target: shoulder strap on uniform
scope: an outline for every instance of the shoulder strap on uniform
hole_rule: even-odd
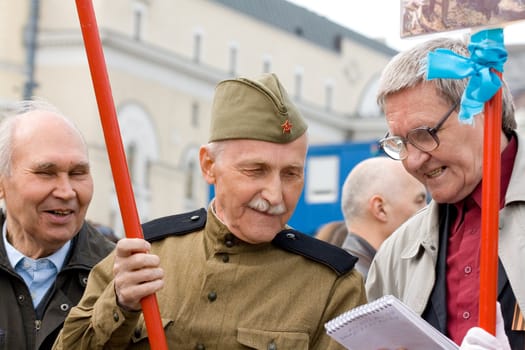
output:
[[[160,218],[142,224],[144,238],[150,242],[159,240],[172,235],[179,236],[194,232],[203,228],[206,222],[206,210],[203,208],[187,213],[173,215]]]
[[[340,276],[352,270],[358,258],[352,255],[343,249],[331,244],[291,229],[287,229],[282,231],[273,239],[272,243],[278,247],[287,251],[295,253],[325,265],[329,267],[333,270]]]

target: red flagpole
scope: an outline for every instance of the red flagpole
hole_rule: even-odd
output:
[[[482,195],[481,238],[480,265],[480,285],[479,308],[479,326],[489,332],[495,335],[495,309],[497,298],[498,260],[498,239],[500,198],[501,156],[500,143],[502,124],[502,87],[492,98],[485,103],[483,170]],[[502,76],[500,72],[495,71],[501,79]]]
[[[138,215],[130,179],[123,145],[113,100],[95,15],[91,0],[76,0],[76,4],[90,70],[93,83],[108,154],[126,236],[130,238],[144,238]],[[156,295],[152,294],[142,299],[141,304],[150,343],[152,349],[159,350],[168,349],[157,302]]]

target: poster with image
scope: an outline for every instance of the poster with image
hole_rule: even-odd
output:
[[[400,0],[401,6],[401,32],[400,34],[402,38],[427,34],[471,28],[482,27],[504,27],[505,23],[514,21],[525,20],[525,0]]]

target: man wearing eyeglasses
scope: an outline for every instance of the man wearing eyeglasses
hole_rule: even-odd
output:
[[[378,94],[378,102],[386,117],[388,132],[380,142],[382,148],[389,157],[403,162],[407,170],[427,187],[432,199],[429,205],[400,227],[381,247],[372,263],[366,284],[369,301],[386,294],[396,295],[435,327],[459,344],[465,339],[463,349],[502,349],[508,346],[504,334],[498,339],[485,332],[466,333],[478,325],[481,217],[481,198],[483,155],[484,112],[476,115],[472,125],[458,121],[459,102],[469,79],[458,80],[448,79],[425,80],[427,54],[438,48],[447,48],[466,58],[471,56],[465,43],[454,39],[432,39],[394,57],[382,73]],[[508,87],[503,85],[501,141],[501,164],[498,301],[501,305],[505,331],[512,349],[525,349],[525,331],[522,312],[525,308],[525,192],[525,139],[517,134],[513,103]],[[472,337],[494,343],[496,347],[469,347]]]

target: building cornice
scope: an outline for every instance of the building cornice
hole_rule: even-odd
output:
[[[371,132],[379,130],[383,130],[385,122],[383,118],[363,118],[333,113],[304,102],[299,102],[295,101],[295,103],[302,112],[306,118],[347,132],[357,133],[362,132]]]
[[[203,82],[214,84],[227,77],[226,73],[215,68],[194,62],[182,56],[155,46],[139,41],[134,40],[117,32],[105,29],[100,29],[100,39],[105,51],[113,50],[130,56],[134,58],[172,71],[176,71],[184,74]],[[68,47],[83,47],[84,43],[80,31],[40,31],[38,40],[39,48]]]
[[[142,62],[161,69],[181,74],[213,86],[218,82],[229,77],[228,73],[200,63],[196,63],[190,59],[161,48],[138,41],[114,31],[101,29],[100,36],[105,52],[116,52],[121,55],[129,57],[136,61]],[[370,132],[377,130],[382,130],[384,122],[383,118],[358,118],[327,111],[320,106],[316,106],[302,101],[294,101],[307,120],[311,120],[345,132],[355,134],[363,131]],[[40,31],[38,42],[40,49],[67,48],[81,49],[84,45],[80,31]]]

